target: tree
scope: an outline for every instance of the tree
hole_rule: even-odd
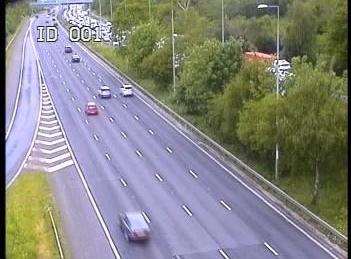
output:
[[[326,33],[322,36],[325,37],[324,44],[325,44],[323,49],[327,54],[330,60],[331,66],[335,72],[339,75],[341,75],[347,67],[347,59],[348,55],[347,50],[347,8],[345,0],[337,0],[336,8],[335,12],[328,21],[326,28]]]
[[[245,37],[248,41],[252,50],[256,50],[267,53],[272,53],[276,52],[276,41],[275,37],[276,27],[276,20],[267,15],[257,18],[253,17],[253,18],[248,19],[242,16],[238,16],[234,18],[229,22],[228,27],[228,32],[235,37]]]
[[[162,29],[154,22],[151,22],[146,24],[138,26],[135,31],[131,36],[128,45],[127,50],[129,63],[134,70],[140,74],[143,72],[142,67],[143,60],[148,56],[153,53],[156,48],[156,44],[161,37],[162,33],[161,34]]]
[[[123,2],[119,2],[115,11],[113,15],[113,22],[114,28],[118,28],[120,30],[132,31],[133,28],[141,24],[144,24],[149,21],[148,5],[148,1],[142,0],[124,0]]]
[[[210,124],[215,130],[219,132],[221,137],[228,143],[234,143],[238,140],[237,133],[237,126],[240,112],[243,108],[245,103],[251,100],[259,100],[269,93],[273,93],[274,84],[274,80],[271,75],[266,72],[266,64],[259,62],[245,62],[241,69],[225,87],[223,94],[216,96],[210,104],[209,113],[209,120]]]
[[[169,38],[167,39],[162,47],[159,48],[152,52],[149,56],[145,57],[142,63],[142,69],[144,73],[161,83],[162,86],[166,87],[171,82],[172,76],[172,50]]]
[[[283,50],[283,55],[289,58],[297,56],[302,56],[306,55],[310,60],[315,60],[315,51],[317,30],[317,26],[316,17],[313,10],[313,5],[311,2],[295,1],[291,5],[288,10],[288,23],[285,32],[283,40],[284,47]]]
[[[189,55],[186,59],[180,75],[180,84],[185,90],[180,90],[185,94],[184,99],[189,113],[206,112],[207,110],[207,101],[216,93],[223,90],[225,83],[238,72],[241,66],[242,58],[242,52],[240,43],[233,39],[232,39],[223,45],[218,40],[207,40],[204,44],[192,48]]]
[[[276,98],[275,94],[271,93],[260,99],[253,99],[245,104],[240,114],[239,119],[237,130],[238,137],[241,142],[249,146],[252,150],[257,151],[262,154],[272,153],[279,138],[278,133],[276,125],[276,116],[279,105]]]

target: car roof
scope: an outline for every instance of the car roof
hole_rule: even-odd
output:
[[[130,223],[130,227],[133,229],[138,229],[142,228],[143,229],[148,228],[148,226],[145,220],[140,212],[127,212],[125,214],[128,219]]]
[[[108,86],[104,85],[99,88],[102,90],[110,90],[110,87]]]
[[[96,105],[95,102],[88,102],[87,105],[90,106],[95,106]]]

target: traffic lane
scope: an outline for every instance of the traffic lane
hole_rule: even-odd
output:
[[[200,190],[196,193],[201,193],[197,195],[202,197],[202,200],[203,199],[208,201],[208,199],[204,198],[203,197],[205,197],[205,194],[201,195],[202,194]],[[228,237],[225,239],[230,240],[230,241],[226,241],[229,243],[224,245],[227,246],[228,246],[231,241],[230,239],[229,234]],[[224,231],[217,231],[220,232],[224,232],[228,231],[223,228],[217,227],[217,229],[221,229]],[[156,152],[156,156],[157,156],[162,152],[166,153],[165,152],[165,150],[161,150],[160,152]],[[128,119],[126,118],[121,118],[121,120],[125,123]],[[182,193],[185,193],[184,195],[186,196],[186,190],[190,188],[185,188]],[[151,147],[153,143],[150,143],[150,146],[148,143],[144,145],[147,146]],[[134,125],[132,126],[128,126],[129,129],[131,129],[135,128]],[[169,167],[167,166],[163,166],[163,167],[164,168],[160,169],[161,173],[163,169]],[[193,202],[196,204],[202,203],[203,205],[204,201],[202,202]],[[110,135],[109,137],[113,137],[109,134],[111,133],[106,133],[105,136]],[[109,106],[107,104],[105,109],[107,110]],[[74,85],[80,84],[79,83],[79,82],[74,83]],[[120,116],[122,111],[121,112],[117,112]],[[173,165],[173,167],[177,166],[178,165]],[[153,170],[156,171],[158,171],[158,169]],[[215,225],[217,224],[212,224],[212,226]],[[204,213],[199,213],[200,215]],[[134,155],[136,154],[132,154],[130,155]],[[87,81],[91,82],[90,80]],[[116,122],[117,124],[119,123],[117,122]],[[130,132],[126,133],[129,134],[129,133]],[[176,189],[175,192],[177,192]],[[215,204],[215,203],[216,202],[212,203]],[[77,98],[80,99],[82,98]],[[162,160],[164,159],[159,159]],[[122,130],[121,132],[123,132]],[[127,132],[126,130],[125,132]],[[207,215],[206,217],[208,217]],[[227,227],[226,229],[228,229]],[[137,133],[138,135],[138,132]]]
[[[112,194],[117,188],[112,186],[113,187],[106,186],[108,182],[109,184],[118,183],[115,181],[110,181],[113,176],[113,172],[109,171],[103,167],[107,165],[106,164],[103,159],[97,159],[93,164],[95,167],[98,160],[99,163],[96,168],[90,168],[85,169],[80,157],[80,151],[76,156],[87,178],[90,187],[100,208],[104,206],[101,206],[100,196],[96,194],[95,189],[100,189],[92,185],[88,173],[91,172],[96,178],[96,172],[109,172],[108,180],[99,180],[98,182],[101,186],[100,188],[106,193],[102,196],[104,201],[106,201],[106,206],[111,212],[111,217],[106,216],[107,213],[102,209],[101,210],[104,217],[111,231],[113,238],[115,238],[117,232],[120,241],[123,242],[123,237],[119,230],[117,226],[117,220],[118,212],[124,211],[123,209],[120,211],[112,207],[111,206],[111,201],[116,201],[115,197],[121,197],[120,193],[115,195]],[[64,125],[74,125],[74,130],[67,129],[67,133],[70,140],[71,140],[70,134],[73,132],[77,132],[77,125],[71,121],[70,123],[66,123],[65,119],[73,114],[79,114],[73,109],[66,112],[59,110],[66,105],[64,103],[60,105],[55,98],[56,94],[54,89],[59,89],[59,85],[52,84],[53,99],[62,118]],[[141,251],[138,251],[142,249],[138,247],[131,252],[127,248],[126,250],[127,254],[138,252],[139,257],[135,256],[134,258],[139,258],[144,253],[150,254],[151,258],[164,258],[164,254],[160,255],[159,248],[154,245],[150,242],[148,246],[149,250],[145,249]],[[96,150],[89,155],[83,158],[90,162],[92,157],[99,153]],[[76,149],[73,141],[71,141],[74,150],[82,150],[86,149],[86,140],[79,144],[84,145],[80,149]],[[82,139],[82,134],[79,134],[72,139]],[[127,200],[126,205],[131,204],[131,202],[126,198],[123,199]],[[120,242],[117,242],[117,245],[120,249],[119,244]],[[73,121],[77,121],[76,117]],[[95,145],[88,145],[91,147]],[[114,198],[112,200],[108,197]],[[117,204],[120,205],[120,202]]]
[[[35,131],[39,114],[40,100],[40,95],[36,61],[30,39],[27,37],[25,48],[24,65],[22,83],[22,88],[20,94],[18,105],[18,108],[12,129],[6,143],[6,183],[7,185],[19,169],[31,144]]]
[[[124,150],[123,155],[126,155],[124,156],[129,157],[136,156],[133,149],[130,154],[130,155],[125,154],[125,149],[122,150]],[[79,96],[77,99],[78,100],[82,100],[83,98]],[[76,85],[80,83],[79,82],[75,82],[72,84]],[[160,195],[159,192],[159,191],[157,191],[157,194],[162,197],[164,195]],[[166,203],[166,204],[170,202],[160,202],[162,203]],[[101,123],[99,122],[98,124],[100,125]],[[105,159],[107,158],[103,158],[101,159]],[[139,173],[139,177],[140,179],[140,175]],[[120,137],[119,134],[118,137]],[[114,154],[114,152],[111,153]],[[136,177],[135,177],[136,179],[138,178]],[[114,136],[109,136],[112,137]],[[134,165],[133,168],[135,167]],[[196,237],[198,236],[197,234]],[[143,194],[142,196],[144,196]],[[113,156],[112,157],[113,159]],[[179,206],[180,208],[180,205]]]
[[[63,241],[70,258],[90,258],[92,259],[97,258],[110,259],[115,258],[98,221],[95,213],[90,204],[89,200],[78,176],[78,173],[74,167],[71,167],[60,170],[59,172],[49,174],[49,180],[52,187],[56,203],[60,209],[60,217],[64,231],[64,237]]]
[[[203,160],[208,161],[208,157],[203,157],[205,154],[201,152],[187,152],[187,159],[189,160],[198,162],[199,172],[204,172],[207,179],[211,182],[210,186],[213,186],[212,182],[216,182],[217,187],[213,188],[216,192],[222,189],[220,185],[227,184],[227,192],[229,193],[233,190],[233,186],[228,186],[228,184],[232,184],[233,180],[222,168],[218,168],[213,172],[221,172],[217,174],[210,173],[211,171],[207,169],[208,167],[206,163],[202,163],[205,161]],[[299,231],[291,225],[289,223],[290,230],[297,233],[296,241],[293,237],[289,236],[290,241],[290,245],[286,244],[286,242],[281,242],[282,238],[274,238],[280,243],[284,243],[284,247],[294,247],[299,246],[303,243],[306,248],[307,253],[318,254],[320,250],[324,256],[331,257],[324,252],[326,251],[321,251],[320,247],[318,246]],[[263,210],[266,210],[267,213],[263,213],[268,217],[270,217],[272,212],[274,215],[276,220],[269,220],[272,224],[266,228],[272,232],[272,229],[275,229],[277,233],[281,233],[280,235],[274,235],[275,237],[282,236],[281,229],[285,227],[286,221],[280,216],[269,208],[259,200],[254,195],[250,195],[252,199],[247,199],[245,201],[253,199],[257,200]],[[164,131],[158,131],[162,133],[161,139],[168,139],[174,146],[178,147],[177,150],[187,150],[184,148],[184,144],[193,145],[182,136],[179,136],[179,133],[177,134],[179,138],[174,137],[174,135],[170,134],[162,134]],[[258,217],[261,221],[255,225],[267,225],[267,221],[265,217]],[[157,121],[154,116],[149,121],[155,125],[160,125],[160,117]],[[139,114],[146,110],[150,109],[145,109],[145,104],[141,104],[144,105],[139,111]],[[240,188],[244,190],[246,193],[250,194],[240,183]],[[293,253],[299,253],[300,249],[292,249]],[[275,227],[279,221],[283,226],[283,227]],[[139,100],[130,98],[131,102],[135,101],[140,104]],[[202,155],[202,159],[198,156],[194,159],[193,155]],[[239,204],[247,205],[247,202],[239,202]],[[252,208],[256,208],[255,201],[251,207]],[[168,125],[167,125],[167,129],[174,130]],[[265,236],[270,236],[269,232],[266,232]],[[128,107],[134,107],[135,102]],[[178,141],[179,139],[183,140],[182,142]],[[306,254],[307,258],[309,257],[309,254]],[[158,128],[165,128],[158,126]],[[231,195],[226,194],[227,197]],[[313,247],[311,252],[311,246]],[[228,177],[230,179],[228,182]],[[180,152],[183,154],[184,152]],[[301,240],[297,242],[297,240]]]
[[[12,45],[6,52],[6,105],[6,132],[7,132],[10,121],[15,108],[16,99],[19,83],[19,79],[20,71],[22,60],[22,53],[24,38],[30,22],[29,18],[22,26],[19,30],[17,35],[15,39],[13,39]]]
[[[203,154],[195,151],[191,152],[186,152],[187,148],[186,143],[177,143],[177,137],[171,138],[162,131],[158,131],[154,130],[154,137],[161,141],[169,141],[174,149],[173,155],[179,164],[184,163],[187,173],[191,174],[190,169],[196,177],[196,182],[205,188],[215,200],[221,199],[232,205],[235,212],[243,222],[253,230],[256,230],[258,235],[262,237],[262,242],[266,241],[277,246],[278,250],[281,250],[285,254],[289,254],[303,258],[300,247],[307,247],[302,251],[306,251],[305,258],[309,258],[317,254],[311,249],[310,245],[314,246],[314,249],[319,251],[321,249],[309,240],[300,232],[284,220],[281,216],[274,212],[259,200],[241,184],[239,183],[215,163],[207,163],[208,158],[203,156]],[[285,233],[292,233],[296,231],[296,235],[285,235]],[[148,120],[143,115],[139,121]],[[180,175],[175,175],[171,174],[170,176],[179,178]],[[280,248],[279,243],[285,244]],[[128,107],[136,107],[133,105],[128,105]],[[146,125],[145,128],[151,128]]]

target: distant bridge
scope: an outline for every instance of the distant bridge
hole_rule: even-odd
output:
[[[61,5],[78,4],[89,4],[93,3],[93,0],[36,0],[38,1],[31,2],[32,7],[33,6],[40,7],[44,6]]]

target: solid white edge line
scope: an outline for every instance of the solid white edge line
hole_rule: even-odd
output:
[[[280,255],[266,242],[264,242],[264,245],[276,256]]]
[[[42,104],[40,100],[41,100],[42,96],[42,90],[40,86],[39,89],[39,99],[40,97],[39,104],[39,109],[37,123],[34,134],[33,135],[30,147],[29,148],[26,155],[19,168],[15,175],[12,177],[8,184],[6,184],[6,190],[10,187],[21,172],[28,158],[35,143],[36,136],[39,128],[41,111],[42,109]],[[36,61],[37,67],[37,71],[39,86],[41,83],[41,79],[39,71],[40,69],[40,65],[38,59],[38,54],[36,51],[36,47],[35,49],[33,40],[32,36],[32,33],[30,33],[30,37],[33,49],[34,49],[36,56],[37,60]]]
[[[61,245],[58,234],[54,219],[53,218],[50,208],[48,208],[49,215],[50,217],[54,232],[57,245],[59,249],[60,258],[63,259],[64,257]]]
[[[240,179],[236,176],[228,169],[224,166],[216,159],[196,143],[187,136],[167,119],[157,111],[149,104],[135,93],[135,96],[143,102],[161,118],[168,124],[187,139],[193,144],[200,150],[208,156],[217,164],[234,178],[269,207],[302,233],[313,242],[323,250],[335,259],[339,258],[336,256],[319,242],[300,227],[272,205],[264,198]],[[117,72],[105,64],[96,57],[86,49],[86,47],[78,43],[82,50],[86,53],[99,64],[103,67],[115,78],[122,83],[120,79],[116,76]],[[63,29],[67,36],[69,36],[65,28],[59,23]]]
[[[24,66],[25,52],[25,47],[27,43],[27,37],[31,27],[33,20],[31,20],[28,28],[27,29],[22,47],[21,60],[21,65],[20,72],[19,76],[20,76],[17,88],[17,90],[15,102],[10,121],[10,123],[6,132],[5,139],[5,143],[7,140],[11,130],[17,113],[19,98],[22,86],[22,82]]]
[[[106,237],[108,240],[110,246],[116,258],[117,259],[121,259],[121,257],[112,239],[111,235],[103,218],[100,212],[93,196],[86,181],[84,176],[74,155],[73,151],[70,146],[69,141],[66,135],[63,125],[62,125],[57,112],[55,106],[53,105],[54,112],[57,117],[65,139],[66,139],[68,148],[74,163],[84,187],[87,194],[90,202],[97,216],[101,226],[102,227]]]

